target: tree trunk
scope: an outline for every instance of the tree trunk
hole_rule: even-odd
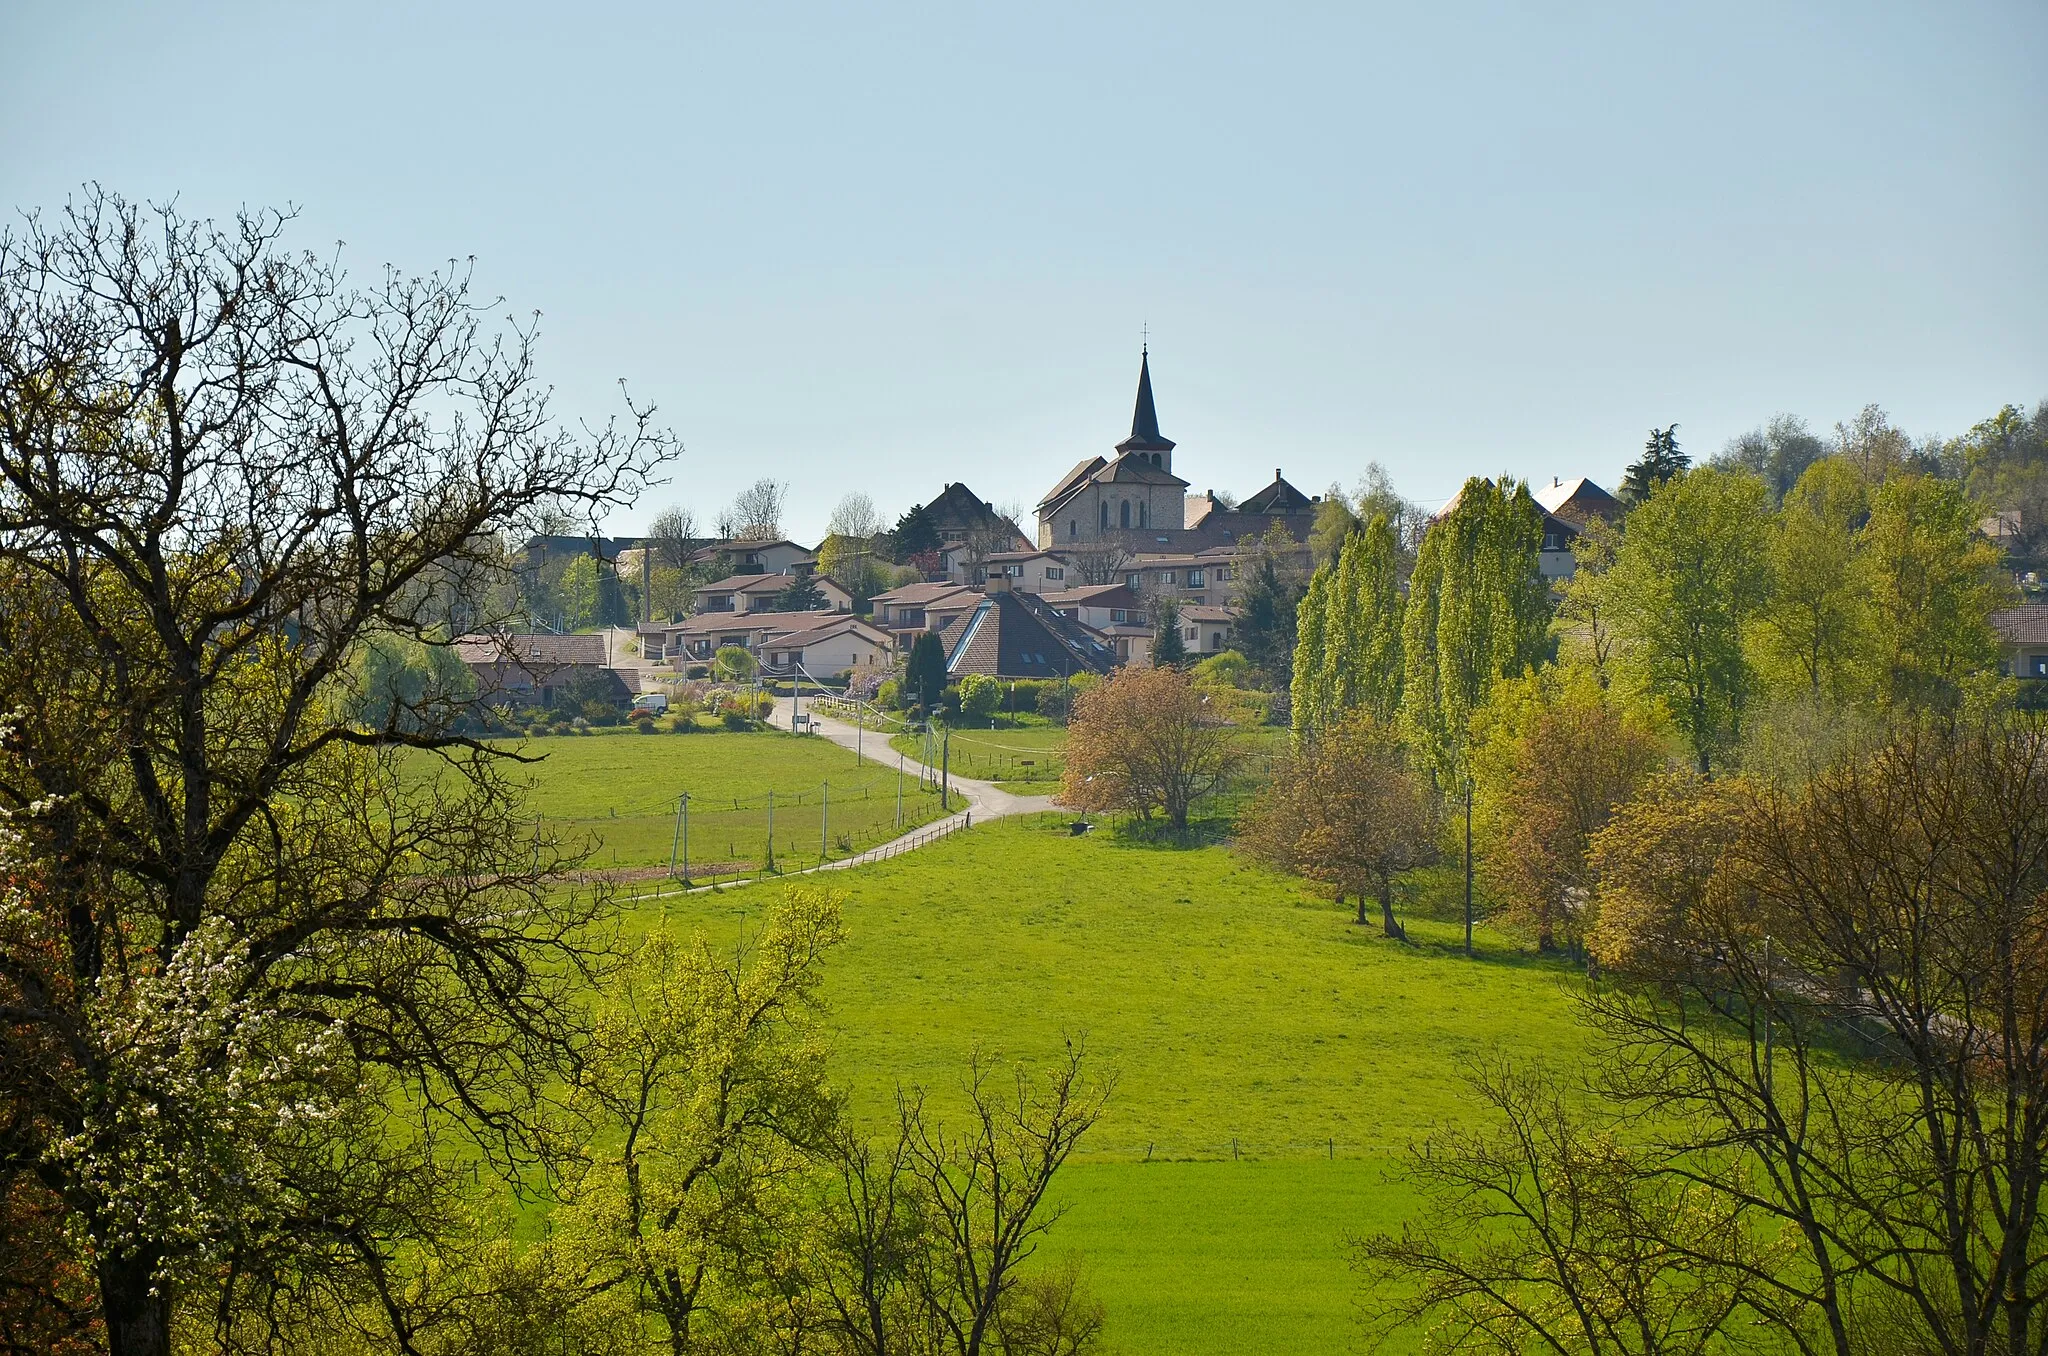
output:
[[[145,1255],[104,1261],[97,1268],[102,1310],[110,1356],[169,1356],[169,1296],[152,1284],[158,1258],[151,1253]]]
[[[1379,897],[1384,935],[1391,939],[1406,940],[1405,930],[1395,917],[1393,906],[1393,887],[1391,876],[1383,874],[1379,881]],[[1361,895],[1361,912],[1363,908],[1363,899]]]
[[[1362,890],[1357,894],[1357,912],[1356,921],[1358,925],[1363,926],[1368,922],[1366,893]],[[1343,896],[1339,894],[1338,902],[1341,906]]]

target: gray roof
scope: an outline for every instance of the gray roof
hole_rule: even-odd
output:
[[[2018,645],[2048,644],[2048,605],[2031,604],[1994,612],[1991,616],[1991,624],[2004,643]]]

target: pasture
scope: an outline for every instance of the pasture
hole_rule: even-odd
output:
[[[875,740],[872,756],[857,762],[855,753],[824,740],[769,731],[642,735],[627,731],[528,739],[511,746],[541,761],[507,775],[525,783],[526,802],[541,831],[594,844],[594,868],[667,868],[672,852],[682,856],[678,798],[689,794],[689,860],[694,876],[756,869],[769,847],[772,819],[774,854],[784,867],[816,862],[822,849],[835,858],[882,843],[899,833],[897,759]],[[901,826],[906,829],[940,817],[938,796],[921,789],[914,775],[901,778]]]
[[[880,1131],[898,1084],[923,1086],[941,1114],[959,1111],[959,1077],[973,1051],[1042,1066],[1070,1035],[1085,1034],[1095,1067],[1118,1077],[1111,1106],[1055,1189],[1072,1208],[1051,1237],[1047,1254],[1079,1253],[1110,1313],[1112,1347],[1127,1354],[1344,1350],[1356,1342],[1355,1283],[1346,1263],[1346,1236],[1396,1221],[1409,1197],[1390,1173],[1403,1146],[1435,1124],[1469,1122],[1476,1110],[1460,1078],[1464,1061],[1499,1049],[1569,1065],[1585,1051],[1567,999],[1570,973],[1483,932],[1477,959],[1464,958],[1453,921],[1410,915],[1411,944],[1391,943],[1293,881],[1242,862],[1223,848],[1146,847],[1099,835],[1073,839],[1058,815],[982,826],[906,856],[812,883],[844,891],[847,940],[826,962],[836,1064],[856,1117]],[[643,902],[637,921],[730,941],[758,920],[779,884]]]

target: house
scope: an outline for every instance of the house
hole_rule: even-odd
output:
[[[1235,547],[1213,547],[1199,552],[1138,554],[1126,562],[1120,571],[1125,587],[1144,599],[1171,598],[1189,605],[1231,605],[1236,599],[1238,561]]]
[[[1569,579],[1575,571],[1576,562],[1571,543],[1596,519],[1610,525],[1619,523],[1627,511],[1620,501],[1589,479],[1579,477],[1566,481],[1554,477],[1550,486],[1533,489],[1532,496],[1544,513],[1543,538],[1539,556],[1539,568],[1546,581]]]
[[[1000,576],[974,607],[953,618],[939,634],[949,677],[957,679],[973,672],[1001,678],[1062,678],[1081,673],[1106,673],[1116,666],[1117,656],[1110,642],[1030,594],[1014,592]]]
[[[1021,547],[1029,544],[1018,525],[996,510],[992,504],[982,500],[962,483],[947,483],[939,496],[922,507],[930,517],[942,544],[979,542],[985,550],[1011,550],[1011,544]]]
[[[849,613],[819,621],[808,620],[813,614],[783,614],[806,617],[806,623],[787,632],[762,632],[755,645],[764,672],[778,677],[801,671],[812,678],[828,678],[844,673],[854,674],[893,667],[896,657],[894,640],[886,631]]]
[[[779,596],[796,583],[801,576],[793,573],[736,574],[693,590],[696,613],[723,612],[739,613],[774,610]],[[851,609],[852,595],[829,576],[812,574],[812,578],[823,596],[829,610],[845,612]]]
[[[1179,619],[1183,642],[1191,655],[1212,655],[1231,648],[1234,631],[1235,612],[1230,609],[1212,604],[1187,605],[1180,610]]]
[[[1297,541],[1306,542],[1321,504],[1321,496],[1308,496],[1285,480],[1280,467],[1275,468],[1273,482],[1234,506],[1227,506],[1211,489],[1188,499],[1185,514],[1185,529],[1200,538],[1204,546],[1230,545],[1265,535],[1273,526],[1280,526]]]
[[[1993,612],[1990,622],[2001,643],[2001,669],[2007,675],[2024,679],[2048,679],[2048,604],[2030,604]]]
[[[1056,553],[1042,550],[1019,550],[993,553],[984,558],[980,566],[981,579],[970,579],[968,583],[984,583],[989,576],[999,574],[1009,579],[1013,590],[1041,595],[1067,589],[1072,568],[1064,558]]]
[[[1041,595],[1041,601],[1099,634],[1109,642],[1120,666],[1148,667],[1154,638],[1151,615],[1144,602],[1123,583],[1083,587]]]
[[[788,540],[758,541],[729,539],[713,542],[693,552],[690,557],[691,564],[712,565],[724,559],[735,572],[747,571],[771,574],[805,573],[816,569],[815,551]]]
[[[929,581],[904,586],[874,597],[871,619],[892,635],[898,650],[907,651],[924,631],[941,629],[956,616],[978,604],[983,595],[980,590],[942,581]]]
[[[1150,626],[1150,614],[1143,600],[1124,583],[1082,587],[1041,594],[1041,600],[1063,614],[1099,631],[1111,626],[1135,625]]]
[[[481,699],[487,702],[552,707],[559,696],[571,687],[599,692],[603,699],[620,706],[629,705],[635,688],[613,664],[609,634],[575,635],[508,633],[474,633],[456,638],[453,649],[476,681]]]
[[[704,612],[678,622],[643,624],[639,629],[643,656],[651,660],[685,664],[708,662],[721,647],[736,646],[757,653],[764,637],[801,630],[807,625],[821,625],[851,614],[824,609],[804,612]]]

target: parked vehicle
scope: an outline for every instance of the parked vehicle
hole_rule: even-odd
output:
[[[669,698],[665,693],[640,693],[634,700],[633,707],[635,711],[646,711],[658,715],[665,714],[669,708]]]

